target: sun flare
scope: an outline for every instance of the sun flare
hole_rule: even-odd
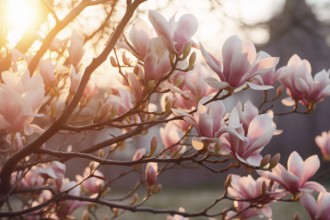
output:
[[[16,41],[22,36],[25,31],[29,30],[33,31],[33,27],[37,24],[40,17],[40,2],[37,0],[4,0],[5,6],[5,21],[9,31],[8,40],[11,44]]]

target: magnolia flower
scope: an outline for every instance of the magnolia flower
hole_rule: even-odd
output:
[[[51,88],[55,88],[57,85],[57,80],[54,74],[54,66],[51,61],[46,61],[40,60],[39,67],[40,74],[42,78],[45,85]]]
[[[8,85],[10,87],[19,94],[20,94],[23,99],[30,105],[34,113],[36,113],[42,104],[44,100],[44,86],[42,78],[39,74],[36,74],[31,77],[29,71],[25,71],[24,74],[19,75],[15,73],[8,71],[6,71],[1,74],[1,77],[4,82],[4,84]]]
[[[328,192],[320,192],[318,198],[316,202],[314,198],[311,194],[307,193],[302,193],[301,198],[300,196],[300,201],[302,205],[307,211],[312,219],[315,220],[330,220],[330,193]]]
[[[309,103],[317,103],[323,101],[326,96],[330,96],[330,83],[329,74],[330,74],[329,70],[327,71],[323,70],[315,74],[314,79],[314,83],[313,81],[311,92],[310,92],[308,97],[306,98]]]
[[[165,126],[165,127],[160,128],[160,133],[161,139],[167,150],[172,153],[178,153],[179,150],[183,148],[182,146],[178,144],[181,139],[182,134],[181,133],[178,127],[173,123],[167,123]]]
[[[221,81],[220,82],[213,78],[206,79],[207,81],[212,87],[220,89],[235,89],[247,83],[252,89],[263,90],[272,88],[272,86],[268,85],[271,81],[268,75],[271,74],[278,62],[278,58],[271,57],[263,52],[257,54],[255,47],[252,42],[248,41],[243,42],[236,36],[232,36],[226,40],[222,48],[222,62],[218,60],[201,45],[201,51],[207,64],[219,77]],[[265,78],[261,80],[263,82],[256,82],[256,75],[267,74]]]
[[[229,178],[230,178],[230,186],[227,188],[228,196],[236,200],[246,200],[250,202],[258,202],[258,204],[266,204],[270,202],[275,198],[280,198],[283,193],[278,190],[278,184],[274,184],[268,179],[260,177],[255,181],[251,175],[246,176],[242,176],[231,174]]]
[[[168,74],[171,69],[171,67],[169,59],[168,52],[164,45],[163,40],[159,37],[151,40],[150,43],[148,50],[144,59],[144,81],[149,82],[147,81],[153,80],[157,81],[161,79],[167,74]]]
[[[260,85],[264,85],[264,88],[267,88],[267,86],[273,86],[276,80],[277,80],[277,76],[275,68],[279,61],[279,60],[280,59],[271,57],[269,54],[263,51],[259,51],[261,52],[258,52],[258,60],[262,60],[265,62],[260,62],[256,65],[255,69],[264,68],[265,66],[269,66],[269,68],[265,68],[260,74],[257,74],[251,78],[251,82],[254,84],[248,83],[251,87],[253,84]]]
[[[264,147],[268,144],[272,137],[275,130],[272,119],[266,114],[262,114],[254,117],[246,127],[245,129],[242,127],[237,129],[238,135],[233,135],[232,133],[224,134],[221,138],[222,143],[223,147],[228,148],[234,158],[238,159],[242,163],[251,165],[255,166],[259,166],[262,159],[261,152]],[[231,113],[229,119],[229,126],[233,127],[241,124],[239,114],[237,108],[234,108]]]
[[[303,59],[303,60],[297,55],[293,55],[288,62],[287,66],[278,69],[277,73],[279,81],[287,88],[287,93],[291,99],[297,102],[299,101],[305,106],[311,108],[315,103],[323,101],[325,97],[330,95],[330,85],[329,72],[323,70],[314,75],[314,80],[311,71],[311,65],[307,60]],[[292,103],[290,99],[285,102],[289,105]]]
[[[60,180],[57,182],[61,182],[61,180],[64,176],[65,170],[65,164],[62,163],[57,161],[53,161],[53,162],[32,167],[24,176],[20,181],[20,185],[24,187],[35,187],[44,185],[47,180],[49,179],[56,180]],[[16,173],[15,176],[20,175],[22,174],[20,173]]]
[[[100,189],[104,184],[104,179],[103,181],[104,175],[98,170],[94,170],[92,173],[90,166],[89,166],[85,168],[85,169],[82,176],[78,175],[76,177],[77,182],[81,182],[81,189],[87,193],[88,195],[92,195],[98,193]],[[93,174],[92,175],[92,176],[89,175]]]
[[[168,22],[161,14],[156,11],[150,10],[148,15],[149,19],[158,35],[163,36],[169,49],[173,52],[177,54],[182,54],[187,46],[192,44],[191,38],[195,33],[197,31],[198,23],[197,19],[191,14],[186,14],[180,17],[180,18],[176,23],[175,19],[175,15],[172,16]]]
[[[59,179],[63,178],[66,170],[66,165],[58,161],[53,161],[53,162],[46,164],[45,164],[41,167],[37,168],[38,172],[40,175],[48,177],[48,178]]]
[[[82,77],[82,73],[77,73],[74,67],[72,66],[70,66],[70,89],[69,89],[72,94],[76,92],[80,83]],[[97,91],[97,88],[93,79],[94,78],[90,78],[84,90],[83,95],[86,97],[90,97],[94,95]]]
[[[130,110],[133,107],[131,94],[128,90],[124,89],[119,89],[117,90],[118,94],[116,94],[110,95],[108,99],[102,105],[99,110],[95,119],[99,122],[107,121],[108,120],[124,114]]]
[[[200,100],[204,97],[208,96],[216,90],[209,86],[205,81],[200,79],[206,79],[209,75],[201,66],[197,66],[197,68],[195,68],[191,71],[187,72],[176,72],[169,80],[169,85],[165,85],[175,93],[171,93],[172,97],[167,96],[172,99],[175,107],[183,109],[190,109],[196,106]]]
[[[193,138],[193,145],[195,149],[200,150],[204,147],[204,142],[208,142],[210,144],[219,146],[220,144],[223,146],[220,153],[224,154],[228,154],[227,146],[222,144],[221,136],[228,134],[235,136],[243,141],[244,137],[236,131],[243,126],[239,123],[235,124],[233,123],[229,125],[226,124],[225,119],[225,107],[222,101],[212,102],[204,106],[202,103],[208,99],[203,97],[199,103],[197,110],[193,115],[191,115],[180,110],[172,109],[173,112],[177,115],[182,116],[185,121],[193,126],[196,130],[198,134],[198,138]],[[209,146],[211,150],[215,146]]]
[[[200,103],[198,106],[197,112],[192,116],[182,111],[174,109],[171,110],[178,115],[184,116],[184,120],[191,124],[197,131],[199,135],[200,136],[208,138],[216,138],[220,136],[220,134],[224,132],[223,126],[225,126],[224,119],[225,111],[225,107],[223,103],[224,102],[218,101],[217,102],[213,102],[205,106]]]
[[[27,172],[24,176],[19,183],[22,186],[27,188],[32,187],[36,187],[44,185],[45,181],[45,179],[44,177],[40,175],[40,173],[37,169],[33,168]]]
[[[134,94],[135,98],[136,101],[141,100],[142,97],[143,87],[140,81],[139,82],[139,78],[136,74],[132,73],[128,73],[127,75],[126,73],[126,77],[128,81],[128,84],[131,89],[133,94]],[[139,67],[138,69],[140,69]]]
[[[248,101],[243,104],[240,102],[237,103],[236,108],[237,111],[239,116],[240,124],[241,122],[246,133],[248,130],[248,128],[252,120],[259,115],[259,111],[257,107],[250,101]]]
[[[318,171],[320,164],[319,158],[315,155],[311,156],[304,161],[302,159],[298,153],[295,151],[290,154],[287,164],[287,169],[285,169],[280,163],[274,168],[270,171],[258,171],[259,174],[264,177],[279,183],[283,187],[288,191],[294,194],[301,192],[306,192],[317,191],[322,192],[326,191],[324,187],[318,183],[313,181],[307,181]]]
[[[142,59],[146,56],[147,51],[150,44],[150,40],[152,35],[150,28],[143,20],[138,20],[133,26],[129,34],[129,39],[134,49],[133,53]]]
[[[326,160],[330,160],[330,130],[327,132],[322,132],[321,135],[317,136],[316,135],[315,141],[317,145],[320,149],[322,153],[324,159]]]
[[[37,126],[31,124],[34,118],[34,112],[29,102],[7,85],[1,84],[0,87],[0,130],[3,130],[15,132],[25,131],[25,134],[31,134],[33,129],[40,130]]]
[[[71,37],[71,42],[69,50],[69,54],[70,64],[71,64],[76,68],[77,68],[83,56],[84,52],[83,46],[84,42],[83,41],[83,37],[75,32],[76,31],[73,31]]]
[[[86,202],[82,202],[78,200],[66,200],[61,202],[60,203],[58,207],[59,207],[56,211],[57,216],[61,219],[66,219],[78,208],[87,204]],[[79,184],[77,182],[73,181],[69,181],[68,179],[64,179],[62,186],[60,188],[60,192],[66,192],[69,194],[67,195],[76,196],[80,196],[81,188]]]

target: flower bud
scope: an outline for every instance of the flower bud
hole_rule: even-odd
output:
[[[117,62],[113,56],[110,56],[110,64],[114,67],[118,67],[118,63]]]
[[[146,181],[148,188],[149,188],[155,185],[155,184],[157,180],[157,175],[158,167],[157,163],[151,162],[149,162],[146,167],[145,174]]]
[[[187,68],[187,71],[192,70],[194,66],[196,59],[196,52],[193,52],[189,58],[189,64]]]
[[[269,169],[271,169],[275,167],[279,162],[280,158],[280,154],[278,153],[274,156],[273,157],[270,161],[269,163],[270,165]]]
[[[158,144],[157,137],[155,136],[153,136],[150,142],[150,151],[148,156],[150,157],[153,156],[157,148]]]
[[[264,157],[263,158],[260,162],[260,168],[262,168],[266,166],[270,161],[271,157],[272,156],[268,154]]]

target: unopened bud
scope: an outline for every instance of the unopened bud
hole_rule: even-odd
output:
[[[169,59],[171,64],[174,64],[175,54],[173,52],[169,52]]]
[[[260,163],[260,167],[262,168],[266,166],[269,162],[271,158],[271,156],[272,155],[268,154],[264,157],[263,157]]]
[[[113,56],[110,56],[110,62],[113,67],[118,67],[118,64],[116,60]]]
[[[189,60],[189,64],[187,68],[188,71],[193,69],[196,59],[196,52],[194,52],[190,55]]]
[[[148,188],[150,188],[155,185],[156,181],[157,181],[157,177],[158,167],[157,163],[151,162],[149,162],[146,167],[145,174],[146,181]]]
[[[150,151],[148,156],[150,157],[153,156],[157,148],[158,144],[157,137],[155,136],[153,136],[150,142]]]
[[[175,86],[179,86],[184,82],[185,78],[183,75],[180,75],[175,81]]]
[[[125,52],[122,56],[122,59],[124,64],[129,66],[131,62],[130,60],[126,55],[126,54]]]
[[[183,54],[181,59],[183,60],[187,58],[187,57],[190,53],[192,45],[191,43],[187,43],[189,44],[185,44],[187,45],[185,46]]]
[[[278,152],[271,160],[269,164],[270,164],[269,170],[270,169],[274,169],[272,168],[276,167],[280,160],[280,155]]]
[[[167,98],[165,105],[164,114],[166,114],[170,113],[173,106],[173,101],[168,99]]]

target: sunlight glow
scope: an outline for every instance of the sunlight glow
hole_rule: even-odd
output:
[[[8,39],[10,43],[17,41],[23,34],[26,31],[34,27],[37,23],[40,18],[40,2],[37,0],[6,0],[5,3],[6,3],[5,7],[6,11],[5,10],[6,15],[5,17],[7,26],[9,30],[9,34]]]

